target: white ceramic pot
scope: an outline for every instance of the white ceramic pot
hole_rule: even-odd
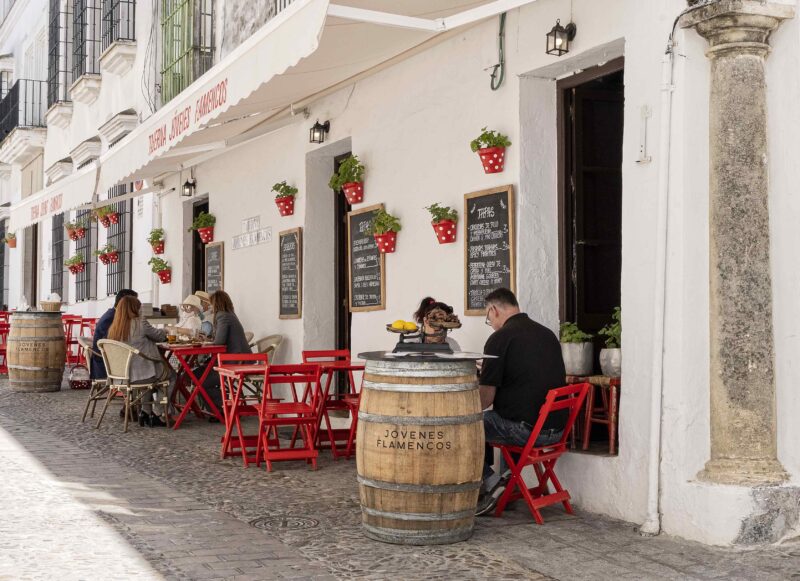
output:
[[[593,361],[593,345],[591,342],[575,343],[562,343],[561,344],[562,355],[564,362],[567,375],[572,375],[583,376],[591,374]]]
[[[601,368],[603,375],[611,377],[621,377],[621,348],[605,348],[600,351],[599,359]]]

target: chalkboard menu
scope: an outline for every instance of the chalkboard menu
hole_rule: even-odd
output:
[[[352,312],[379,310],[385,309],[385,266],[384,255],[379,251],[373,236],[369,231],[370,225],[378,210],[382,209],[384,205],[380,204],[348,213],[347,219],[348,237],[349,308]]]
[[[513,186],[509,185],[465,195],[464,221],[465,229],[465,311],[466,315],[483,315],[485,311],[484,299],[487,294],[500,287],[505,287],[515,291],[514,211]]]
[[[302,227],[279,232],[279,318],[284,319],[300,318],[302,314]]]
[[[224,284],[224,241],[208,243],[205,247],[205,291],[210,294],[218,290],[223,290]]]

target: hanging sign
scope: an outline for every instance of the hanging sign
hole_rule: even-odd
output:
[[[210,243],[205,246],[205,291],[210,294],[218,290],[223,290],[224,284],[224,242],[220,241]]]
[[[484,315],[485,311],[484,299],[491,291],[504,286],[515,292],[514,207],[513,186],[509,185],[465,195],[464,219],[465,235],[465,315]]]
[[[382,210],[384,205],[380,204],[347,213],[348,254],[349,307],[352,312],[381,310],[385,309],[385,259],[384,254],[380,253],[373,236],[368,232],[378,210]]]
[[[279,232],[279,319],[285,319],[302,318],[302,227]]]

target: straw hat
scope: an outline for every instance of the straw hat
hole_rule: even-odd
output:
[[[202,310],[202,305],[201,301],[199,297],[195,295],[188,295],[181,304],[183,305],[187,305],[195,307],[199,310]]]
[[[210,296],[208,292],[197,290],[194,294],[194,296],[199,297],[202,301],[209,302],[210,302]]]

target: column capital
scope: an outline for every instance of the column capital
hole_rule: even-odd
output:
[[[707,52],[708,58],[715,58],[727,52],[757,54],[765,57],[769,51],[769,36],[783,21],[795,17],[794,6],[761,0],[721,0],[695,9],[680,17],[679,24],[682,28],[693,28],[708,41],[710,46]]]

